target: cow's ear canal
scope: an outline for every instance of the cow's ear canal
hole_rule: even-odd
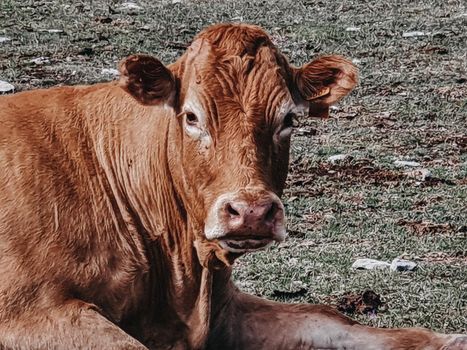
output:
[[[334,55],[329,56],[323,56],[316,59],[300,68],[294,70],[294,76],[295,85],[301,97],[308,102],[310,107],[309,112],[310,116],[319,117],[328,117],[329,106],[337,102],[351,92],[358,82],[358,70],[350,61],[340,56]]]
[[[159,60],[152,56],[148,55],[139,54],[130,56],[120,62],[119,67],[120,75],[119,86],[130,94],[139,102],[144,105],[153,105],[162,104],[168,102],[175,93],[176,85],[174,77],[170,70],[166,67]]]

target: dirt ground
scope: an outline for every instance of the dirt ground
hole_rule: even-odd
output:
[[[290,239],[264,252],[244,257],[238,262],[235,277],[239,286],[247,291],[273,299],[295,302],[328,303],[337,307],[350,295],[360,303],[369,289],[385,307],[373,312],[357,312],[366,307],[350,307],[357,319],[368,324],[387,327],[404,326],[422,326],[445,332],[467,332],[467,33],[467,10],[463,1],[440,0],[350,1],[291,0],[281,1],[136,1],[140,8],[124,9],[121,1],[0,0],[0,79],[12,83],[17,91],[63,84],[92,83],[116,79],[112,70],[121,58],[139,52],[154,54],[167,63],[176,59],[199,30],[212,23],[241,21],[262,25],[293,63],[299,65],[320,54],[339,53],[353,60],[361,71],[361,82],[352,95],[334,108],[329,120],[311,120],[301,117],[293,138],[291,170],[284,199],[288,211]],[[356,258],[371,258],[389,261],[396,257],[411,259],[419,265],[415,272],[397,273],[386,270],[356,271],[350,267]],[[409,167],[395,165],[400,160],[417,162],[432,175],[424,180]],[[342,153],[346,158],[333,164],[327,158]]]

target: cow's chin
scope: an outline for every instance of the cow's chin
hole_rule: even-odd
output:
[[[234,253],[242,253],[253,252],[264,249],[271,245],[274,241],[273,239],[265,238],[260,239],[258,238],[228,238],[230,239],[224,238],[226,239],[219,239],[219,245],[225,250]]]

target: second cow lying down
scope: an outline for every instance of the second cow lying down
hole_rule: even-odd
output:
[[[280,200],[288,169],[289,146],[294,114],[305,108],[311,116],[325,116],[329,106],[350,92],[357,82],[357,71],[349,61],[337,56],[323,56],[299,68],[291,67],[261,28],[249,25],[217,25],[202,31],[180,60],[166,67],[153,57],[140,55],[130,57],[120,64],[120,82],[32,91],[0,97],[0,349],[378,349],[466,349],[466,337],[438,334],[425,329],[375,329],[358,324],[326,306],[280,304],[239,292],[231,282],[232,263],[239,256],[285,238],[284,208]]]

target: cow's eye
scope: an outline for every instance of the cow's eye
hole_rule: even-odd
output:
[[[192,126],[196,126],[198,123],[198,118],[195,114],[191,112],[187,112],[185,116],[186,122],[188,125]]]
[[[282,125],[282,130],[289,128],[292,128],[294,125],[294,120],[296,119],[296,115],[293,113],[289,113],[284,117]]]
[[[293,113],[290,113],[286,114],[282,122],[281,131],[290,130],[296,125],[294,123],[296,119],[296,115]]]
[[[297,116],[293,113],[289,113],[284,116],[281,127],[280,128],[278,134],[281,139],[284,138],[284,139],[290,137],[291,133],[292,133],[292,129],[294,126],[294,122]]]

